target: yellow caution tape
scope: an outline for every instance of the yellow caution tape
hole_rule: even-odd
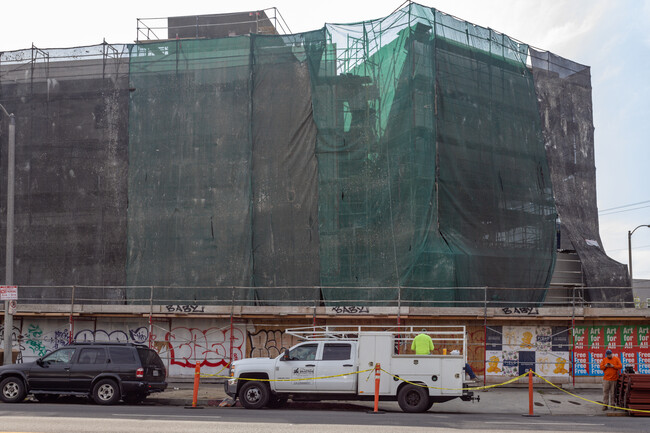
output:
[[[380,370],[394,378],[402,381],[409,384],[420,387],[427,388],[442,390],[477,390],[493,388],[509,384],[515,382],[523,377],[529,375],[526,373],[502,383],[478,387],[460,388],[449,388],[437,387],[429,386],[408,381],[398,376],[392,374],[385,370],[382,369]]]
[[[200,377],[223,377],[218,375],[227,368],[227,366],[224,366],[223,368],[216,373],[212,374],[201,374]]]
[[[220,371],[214,374],[202,374],[201,377],[214,377],[228,379],[261,381],[264,382],[291,382],[296,381],[319,380],[369,372],[371,372],[366,379],[366,381],[370,378],[375,368],[373,368],[329,376],[288,379],[269,379],[232,377],[219,375],[227,367],[223,367]],[[426,388],[442,390],[454,390],[458,391],[471,390],[481,390],[493,388],[510,384],[528,375],[528,373],[524,373],[505,382],[501,383],[484,386],[463,388],[449,388],[429,386],[409,381],[393,374],[381,368],[381,371],[396,379],[415,386]],[[533,370],[533,374],[555,388],[567,394],[579,399],[601,406],[632,412],[650,413],[650,410],[633,409],[609,405],[585,398],[570,392],[558,386]]]
[[[538,372],[533,371],[534,375],[540,378],[550,385],[576,398],[598,405],[621,410],[633,412],[637,412],[650,413],[650,410],[633,409],[608,405],[585,398],[572,393],[556,385],[548,380],[544,377],[537,373]]]
[[[215,377],[228,379],[245,380],[253,381],[272,382],[290,382],[299,381],[316,380],[332,378],[346,376],[353,374],[358,374],[374,370],[374,368],[370,369],[345,373],[336,375],[317,377],[300,378],[288,379],[273,379],[251,378],[247,378],[224,376],[216,375],[210,375],[211,377]]]

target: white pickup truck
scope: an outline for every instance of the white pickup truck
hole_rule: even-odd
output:
[[[233,398],[238,398],[245,408],[279,407],[289,400],[374,400],[375,386],[374,371],[355,372],[372,369],[378,364],[393,377],[381,371],[379,394],[379,401],[397,401],[404,412],[423,412],[431,408],[434,403],[460,398],[465,401],[473,400],[473,393],[464,388],[466,344],[465,328],[461,326],[428,328],[425,332],[432,337],[435,345],[442,345],[462,351],[459,355],[444,354],[422,355],[407,354],[413,338],[423,330],[409,328],[398,331],[367,331],[368,327],[359,327],[355,329],[340,327],[315,327],[291,329],[285,332],[305,340],[275,358],[257,358],[243,359],[232,363],[229,380],[225,384],[226,393]],[[410,384],[405,381],[421,385]]]

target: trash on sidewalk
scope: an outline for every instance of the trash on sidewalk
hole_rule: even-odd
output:
[[[235,405],[235,400],[230,397],[225,397],[218,406],[219,407],[231,407]]]

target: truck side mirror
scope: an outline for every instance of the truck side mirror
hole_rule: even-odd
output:
[[[282,361],[286,361],[290,360],[289,351],[290,350],[285,350],[285,351],[281,359]]]

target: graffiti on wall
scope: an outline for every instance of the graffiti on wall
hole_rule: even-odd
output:
[[[13,350],[19,349],[19,353],[16,362],[21,363],[23,362],[22,353],[25,348],[22,343],[20,336],[20,329],[14,326],[12,332],[12,338],[11,338],[14,343]],[[0,325],[0,348],[4,349],[4,325]],[[15,346],[17,343],[18,347]]]
[[[85,342],[104,341],[125,343],[130,342],[141,344],[148,344],[149,332],[147,327],[138,327],[140,328],[121,330],[114,330],[110,331],[102,329],[92,330],[86,328],[75,333],[74,342]]]
[[[149,327],[141,324],[107,320],[94,323],[92,328],[76,323],[77,327],[73,334],[73,340],[77,342],[107,341],[114,342],[130,342],[148,345],[151,339],[152,346],[160,355],[170,376],[193,375],[196,362],[200,363],[205,374],[216,373],[221,370],[232,360],[241,359],[246,350],[245,325],[233,326],[231,355],[231,333],[229,325],[222,327],[215,326],[215,320],[192,320],[191,325],[182,320],[169,322],[167,329],[155,325],[150,336]],[[45,319],[22,323],[22,329],[14,327],[14,341],[18,342],[20,350],[19,362],[32,361],[68,344],[70,340],[69,324],[62,320]]]
[[[296,344],[297,342],[295,337],[287,334],[282,330],[276,329],[266,330],[268,329],[262,329],[252,332],[248,332],[248,349],[247,357],[263,357],[274,358],[281,354],[286,349]]]
[[[232,334],[229,326],[222,328],[212,327],[208,328],[186,327],[175,327],[165,334],[164,340],[168,344],[158,345],[161,353],[168,352],[171,365],[194,369],[197,362],[202,366],[211,367],[227,366],[232,358],[232,361],[242,359],[245,348],[244,331],[238,327],[233,327]],[[232,353],[229,352],[232,346]]]

